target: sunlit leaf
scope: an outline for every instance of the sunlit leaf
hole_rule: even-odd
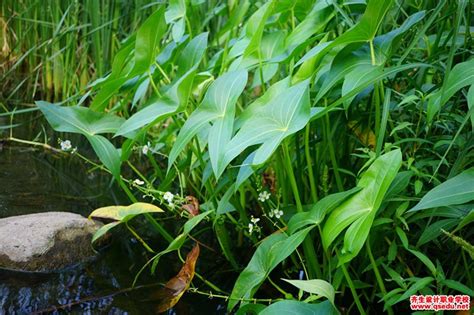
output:
[[[376,159],[366,172],[362,176],[357,185],[357,186],[363,189],[344,202],[334,210],[324,224],[322,232],[322,239],[324,248],[328,249],[331,244],[341,233],[345,228],[349,227],[345,235],[342,256],[340,256],[339,263],[347,262],[357,255],[365,242],[369,232],[376,213],[380,206],[389,187],[396,175],[401,165],[402,160],[401,151],[397,149],[391,152],[385,154]]]
[[[431,190],[421,199],[419,203],[414,206],[409,212],[438,207],[463,204],[464,203],[474,200],[474,168],[471,168],[454,177],[449,179]]]
[[[122,123],[123,123],[124,119],[120,117],[108,114],[95,112],[86,107],[76,106],[62,106],[42,101],[37,101],[36,104],[48,121],[51,126],[57,131],[64,132],[79,133],[87,136],[92,135],[106,133],[115,133]]]
[[[241,128],[228,144],[225,150],[225,161],[224,166],[228,165],[233,159],[247,148],[257,144],[261,144],[255,152],[255,155],[251,164],[256,165],[264,163],[271,155],[285,138],[302,129],[310,119],[310,113],[309,94],[308,87],[309,81],[304,81],[281,91],[275,90],[275,92],[269,90],[270,96],[262,96],[263,99],[258,106],[250,106],[248,110],[242,114]]]
[[[191,115],[187,120],[181,129],[170,153],[169,160],[169,168],[176,159],[178,155],[184,148],[189,141],[200,131],[211,123],[212,125],[209,135],[209,152],[213,169],[215,173],[219,174],[218,170],[222,169],[222,149],[231,137],[232,133],[232,129],[235,112],[235,105],[247,82],[247,73],[244,69],[234,72],[229,72],[223,75],[213,82],[209,88],[201,104]]]
[[[207,47],[207,33],[203,33],[195,37],[183,50],[178,61],[178,76],[161,98],[153,99],[150,104],[135,114],[122,124],[115,135],[125,135],[146,125],[160,121],[171,115],[183,110],[187,103],[197,68],[202,58]]]
[[[304,291],[313,294],[319,295],[325,297],[334,305],[335,291],[332,285],[326,281],[318,279],[304,280],[297,280],[281,279]]]
[[[152,204],[140,202],[127,206],[112,206],[102,207],[95,210],[89,215],[89,218],[93,218],[110,219],[123,222],[127,222],[134,217],[140,214],[149,213],[160,213],[164,211],[158,207]]]
[[[315,224],[320,224],[324,218],[326,214],[330,212],[341,203],[349,197],[362,189],[359,187],[354,187],[353,189],[346,191],[329,195],[320,200],[312,206],[308,212],[296,213],[290,220],[288,224],[288,228],[291,233],[293,233],[299,229],[308,225]]]

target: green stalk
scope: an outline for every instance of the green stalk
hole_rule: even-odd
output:
[[[308,170],[308,175],[309,179],[310,187],[312,202],[315,203],[318,201],[317,191],[313,169],[312,161],[311,157],[309,144],[310,128],[310,123],[308,123],[305,129],[305,153]]]
[[[145,217],[151,224],[159,234],[169,242],[172,242],[174,239],[153,217],[150,213],[145,213],[144,215]],[[138,201],[128,187],[121,178],[118,181],[120,186],[125,192],[129,198],[134,204]]]
[[[313,244],[310,235],[308,235],[303,242],[303,248],[306,259],[309,265],[309,276],[312,278],[316,277],[321,278],[322,275]],[[303,212],[303,208],[300,197],[295,177],[292,166],[287,143],[285,141],[282,147],[283,147],[285,163],[285,168],[289,177],[290,184],[292,189],[296,205],[297,212],[299,213]]]
[[[389,110],[390,100],[391,90],[387,88],[386,91],[385,95],[383,96],[384,100],[382,117],[379,129],[376,130],[377,133],[376,138],[376,157],[380,156],[384,139],[387,123],[389,114]],[[380,86],[379,85],[381,92],[383,87],[382,84]]]
[[[347,281],[351,292],[354,298],[354,300],[358,309],[360,314],[363,315],[367,314],[366,313],[362,305],[358,296],[351,278],[345,266],[345,264],[342,264],[341,267],[346,280]]]
[[[340,175],[334,148],[333,141],[329,138],[331,133],[330,132],[330,127],[329,129],[330,123],[329,116],[327,113],[325,116],[325,130],[326,142],[329,148],[330,157],[333,168],[336,181],[337,187],[339,191],[343,191],[344,189]]]
[[[143,245],[146,250],[152,253],[156,253],[155,252],[138,234],[138,233],[135,232],[133,228],[131,228],[128,224],[128,222],[125,223],[125,224],[127,228],[138,241]]]
[[[387,295],[387,292],[382,279],[380,272],[373,256],[370,244],[369,237],[368,237],[366,241],[366,247],[369,258],[374,271],[375,276],[379,287],[384,297]],[[387,305],[387,311],[389,315],[393,315],[394,314],[392,309],[391,306]]]

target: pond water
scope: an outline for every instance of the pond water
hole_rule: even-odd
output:
[[[141,246],[125,231],[120,239],[112,243],[94,262],[73,267],[62,272],[46,274],[18,273],[0,270],[0,314],[154,314],[158,302],[150,298],[158,286],[177,273],[181,267],[176,255],[170,255],[160,261],[158,274],[153,276],[148,273],[141,278],[140,285],[147,285],[147,288],[129,290],[135,275],[145,260]],[[111,185],[109,177],[99,172],[88,172],[88,167],[73,157],[56,157],[52,154],[29,147],[0,142],[0,217],[48,211],[71,211],[87,216],[95,207],[127,202],[120,192]],[[172,314],[225,314],[225,305],[222,300],[210,299],[206,296],[188,293],[184,295],[178,304],[167,313]],[[198,263],[202,266],[213,266],[215,264]]]

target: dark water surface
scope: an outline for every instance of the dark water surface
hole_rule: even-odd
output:
[[[157,302],[150,299],[155,287],[140,289],[119,294],[115,294],[130,287],[136,272],[145,260],[136,259],[144,254],[139,244],[130,238],[130,234],[123,230],[122,241],[116,241],[107,249],[94,262],[52,274],[31,274],[0,271],[0,314],[29,314],[33,313],[60,314],[154,314]],[[99,172],[89,172],[89,167],[81,163],[78,158],[64,157],[56,157],[52,154],[26,146],[20,146],[0,142],[0,217],[48,211],[71,211],[87,216],[95,207],[119,203],[124,197],[110,185],[110,177]],[[214,299],[210,300],[205,296],[187,293],[168,314],[224,314],[225,303]],[[139,284],[152,285],[165,282],[180,270],[180,264],[175,254],[160,260],[158,275],[152,276],[148,273]],[[60,309],[54,308],[71,303],[72,306]],[[206,266],[206,262],[200,261],[197,265]]]

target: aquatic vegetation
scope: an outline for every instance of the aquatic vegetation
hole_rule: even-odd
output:
[[[472,32],[473,3],[466,1],[280,1],[229,1],[225,2],[172,0],[165,4],[154,4],[150,14],[130,36],[125,38],[110,60],[98,66],[101,77],[88,83],[80,93],[56,102],[36,101],[37,107],[55,131],[83,135],[98,158],[90,164],[109,173],[133,206],[108,209],[116,221],[105,225],[99,237],[121,222],[146,250],[147,262],[134,280],[153,275],[163,255],[201,244],[201,255],[214,255],[224,260],[237,277],[230,287],[220,288],[222,273],[207,278],[199,275],[199,250],[182,268],[189,267],[175,299],[168,299],[167,308],[175,305],[184,291],[199,292],[198,286],[206,286],[209,295],[226,299],[228,312],[268,314],[289,309],[298,312],[351,313],[408,312],[412,295],[474,295],[472,248],[474,142],[474,56]],[[165,249],[154,249],[150,242],[159,237],[169,242]],[[183,226],[179,230],[169,228],[164,215]],[[59,148],[68,152],[73,144],[62,141]]]

